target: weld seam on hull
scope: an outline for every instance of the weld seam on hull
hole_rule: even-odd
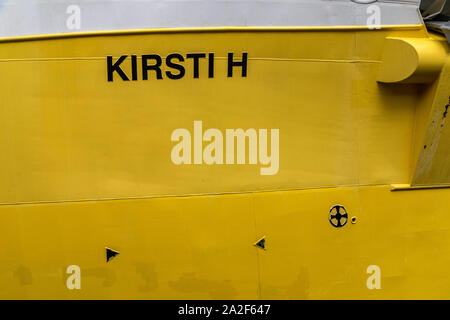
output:
[[[129,30],[107,31],[96,31],[82,32],[64,33],[40,35],[10,37],[0,38],[0,43],[5,42],[38,41],[41,40],[49,40],[65,38],[86,37],[109,36],[137,35],[141,34],[164,33],[194,33],[223,32],[275,32],[298,31],[326,31],[330,32],[337,31],[365,31],[402,30],[417,30],[426,28],[424,24],[416,24],[412,25],[388,25],[382,26],[378,29],[372,29],[367,26],[336,26],[296,27],[213,27],[191,28],[160,28]]]

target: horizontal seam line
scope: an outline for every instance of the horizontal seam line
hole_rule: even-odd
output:
[[[90,199],[68,200],[46,201],[31,201],[27,202],[5,203],[0,203],[0,206],[26,205],[39,204],[50,204],[67,203],[90,202],[110,201],[127,200],[144,200],[148,199],[171,198],[201,197],[209,196],[226,195],[254,194],[265,193],[270,193],[290,191],[305,191],[310,190],[333,189],[344,188],[367,187],[374,187],[385,186],[390,188],[392,184],[371,184],[359,185],[348,185],[330,186],[316,187],[294,188],[281,189],[263,190],[244,191],[232,192],[201,193],[195,194],[187,194],[159,195],[154,195],[138,197],[131,197],[109,198]]]
[[[269,26],[251,27],[247,26],[209,27],[161,28],[132,29],[124,30],[111,30],[61,33],[18,36],[0,38],[0,43],[51,40],[73,38],[79,38],[103,36],[122,36],[148,34],[169,33],[173,34],[178,33],[188,33],[229,32],[284,32],[288,31],[299,32],[312,32],[333,31],[337,32],[348,31],[374,31],[368,26],[344,25],[338,26],[277,26],[279,27]],[[415,30],[424,28],[424,24],[410,24],[406,25],[381,25],[379,30]]]
[[[325,62],[348,63],[379,63],[382,61],[373,60],[351,59],[321,59],[283,58],[270,58],[256,57],[254,58],[248,58],[248,60],[261,61],[281,61],[304,62]],[[67,57],[65,58],[42,58],[4,59],[0,59],[0,62],[28,62],[51,61],[66,61],[81,60],[79,61],[88,60],[93,60],[97,61],[105,60],[107,57]],[[214,59],[221,60],[225,60],[229,58],[225,57],[215,57]],[[165,61],[165,56],[161,58]],[[141,59],[141,56],[136,58]]]

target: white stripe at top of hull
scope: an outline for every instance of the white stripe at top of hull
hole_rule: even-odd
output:
[[[0,0],[0,37],[7,37],[74,32],[160,28],[220,27],[235,26],[257,27],[342,26],[362,26],[376,22],[375,13],[379,11],[379,25],[411,25],[423,23],[418,8],[420,0],[387,1],[378,1],[368,4],[360,4],[361,0],[196,0]]]

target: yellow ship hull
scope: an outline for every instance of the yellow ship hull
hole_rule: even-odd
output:
[[[442,299],[450,299],[450,221],[448,217],[450,192],[449,131],[444,109],[450,94],[447,40],[428,33],[423,25],[383,27],[379,30],[355,27],[317,28],[220,28],[128,31],[11,38],[0,41],[0,146],[0,299]],[[195,140],[194,121],[202,121],[203,131],[214,128],[224,133],[230,128],[279,129],[279,164],[276,172],[261,174],[262,164],[251,164],[248,153],[244,164],[193,163],[175,164],[170,158],[176,143],[170,139],[174,129],[186,128]],[[181,54],[185,75],[177,80],[168,76],[167,56]],[[145,81],[141,67],[144,55],[161,56],[161,80],[155,70],[149,70]],[[330,207],[343,205],[349,221],[338,229],[330,222]],[[81,268],[81,289],[67,288],[67,267],[75,264]],[[398,45],[404,65],[393,67],[387,39]],[[370,289],[368,266],[379,266],[381,287]],[[246,74],[236,65],[229,77],[229,52],[237,61],[247,55]],[[112,64],[127,55],[120,67],[129,80],[125,82],[116,68],[108,77]],[[205,53],[198,62],[198,78],[188,54]],[[105,247],[114,249],[120,254],[106,263]],[[208,57],[213,52],[214,72],[211,78]],[[265,250],[253,245],[265,238]]]

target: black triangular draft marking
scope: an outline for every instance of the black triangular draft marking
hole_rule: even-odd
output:
[[[108,262],[117,255],[120,253],[116,251],[106,247],[106,261]]]
[[[262,249],[265,249],[265,237],[263,237],[263,238],[259,240],[259,241],[255,243],[255,247],[256,246]]]

